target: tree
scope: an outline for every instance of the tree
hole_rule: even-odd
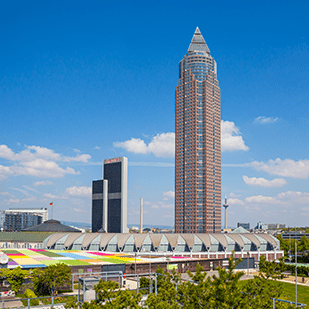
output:
[[[110,281],[104,281],[100,280],[98,284],[94,286],[95,292],[96,290],[97,299],[90,302],[91,303],[84,302],[81,307],[83,309],[120,309],[131,308],[140,309],[143,308],[138,305],[141,300],[141,294],[134,291],[124,290],[118,290],[117,292],[118,286],[117,282]],[[65,308],[69,308],[76,309],[78,308],[78,303],[74,301],[66,303]]]
[[[10,285],[11,290],[15,292],[15,294],[18,294],[18,292],[24,281],[24,279],[30,276],[30,272],[26,270],[21,269],[21,268],[19,265],[17,268],[11,269],[4,268],[0,270],[0,276],[5,277],[6,277],[6,279]]]
[[[181,285],[179,290],[182,295],[180,300],[184,308],[247,308],[242,292],[238,284],[239,279],[245,273],[241,272],[234,273],[235,266],[242,260],[236,262],[232,256],[229,260],[229,267],[227,271],[225,268],[218,268],[218,276],[214,275],[211,277],[206,277],[206,272],[203,272],[203,268],[198,264],[194,275],[190,271],[188,273],[192,282],[186,282],[185,284]]]
[[[34,288],[37,293],[44,295],[54,295],[59,288],[66,284],[69,284],[71,279],[71,268],[63,263],[56,263],[58,264],[51,265],[45,268],[41,269],[35,269],[33,272],[33,278],[32,280],[34,284]]]
[[[304,235],[303,235],[300,240],[298,244],[298,251],[301,252],[308,250],[309,250],[309,239]]]
[[[149,295],[145,302],[148,308],[153,309],[172,309],[181,308],[179,302],[179,294],[177,290],[178,286],[180,282],[180,275],[173,269],[171,273],[164,273],[163,269],[158,268],[156,272],[157,274],[157,287],[158,291],[157,296],[153,293]]]
[[[247,305],[254,309],[265,308],[272,308],[272,298],[279,298],[282,293],[282,284],[276,280],[281,278],[281,274],[280,267],[276,262],[272,262],[266,261],[265,256],[261,256],[259,266],[259,275],[255,276],[253,280],[248,280],[245,285],[243,291],[246,301]],[[283,303],[277,303],[275,308],[292,308],[291,306]]]

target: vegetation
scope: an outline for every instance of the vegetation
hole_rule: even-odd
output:
[[[21,267],[19,266],[13,269],[4,268],[0,269],[0,276],[2,277],[6,277],[7,282],[10,284],[10,289],[16,293],[14,294],[18,294],[18,292],[24,281],[24,279],[30,276],[30,272],[26,270],[21,269]]]
[[[35,298],[37,297],[33,291],[29,289],[26,289],[23,295],[22,294],[22,298]],[[38,306],[39,304],[39,300],[37,299],[31,299],[30,302],[30,306]],[[24,306],[28,306],[28,300],[24,299],[23,301],[22,299],[22,302]]]
[[[287,254],[288,256],[289,250],[292,255],[296,254],[295,253],[295,241],[297,244],[297,251],[300,252],[304,252],[309,250],[309,240],[305,235],[301,237],[302,238],[298,241],[293,239],[283,239],[282,235],[280,233],[277,237],[280,242],[280,246],[281,250],[284,250],[286,256]]]
[[[67,284],[70,284],[71,276],[71,268],[63,263],[57,263],[59,264],[51,265],[42,269],[37,269],[33,270],[33,276],[32,280],[34,285],[34,288],[37,293],[41,295],[55,295],[60,288]]]
[[[258,309],[263,308],[272,308],[272,298],[279,298],[284,296],[285,290],[282,283],[276,280],[281,277],[280,267],[277,263],[269,262],[263,257],[261,259],[259,275],[252,280],[240,281],[240,278],[245,274],[242,272],[234,272],[236,264],[233,256],[229,261],[229,266],[228,270],[219,268],[217,276],[207,277],[201,266],[198,265],[195,273],[188,272],[191,281],[183,282],[179,275],[174,269],[172,273],[164,273],[162,269],[157,269],[157,295],[151,292],[146,299],[145,304],[149,309],[206,308],[212,309],[231,308],[237,309],[248,308]],[[82,303],[81,308],[97,309],[98,308],[142,308],[140,303],[141,297],[141,293],[136,293],[135,291],[119,290],[117,283],[110,281],[105,282],[101,281],[94,287],[97,294],[97,300],[90,303]],[[141,288],[148,288],[150,283],[148,277],[141,280]],[[276,308],[294,308],[289,304],[276,302]],[[66,303],[66,308],[78,308],[78,303],[73,301]]]

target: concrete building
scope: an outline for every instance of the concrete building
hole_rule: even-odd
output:
[[[221,121],[220,90],[217,78],[217,65],[199,29],[196,29],[187,53],[179,63],[179,81],[176,90],[176,101],[175,105],[176,123],[175,186],[175,233],[221,233]]]
[[[268,225],[268,229],[281,229],[286,228],[286,224],[274,223],[269,223]]]
[[[242,227],[248,230],[250,229],[250,223],[244,223],[238,222],[237,224],[237,228],[240,227]]]
[[[42,217],[36,214],[32,213],[22,212],[23,213],[17,212],[15,213],[6,213],[5,215],[4,230],[7,231],[16,231],[18,232],[29,227],[32,227],[38,225],[42,223]]]
[[[103,179],[94,181],[92,183],[92,232],[98,232],[100,229],[102,232],[117,233],[123,233],[127,232],[127,185],[128,165],[128,161],[126,157],[118,157],[120,158],[107,159],[103,161]]]
[[[9,210],[5,210],[5,214],[18,213],[31,213],[42,217],[42,223],[47,220],[48,220],[48,209],[44,207],[40,208],[9,208]]]
[[[266,230],[268,229],[268,225],[264,222],[262,221],[258,221],[256,227],[253,229],[262,230]]]
[[[155,255],[170,255],[214,259],[221,259],[230,257],[234,251],[234,258],[254,257],[258,261],[263,254],[269,260],[279,259],[285,254],[280,248],[280,243],[278,239],[268,234],[252,234],[247,232],[245,233],[229,233],[223,234],[219,233],[209,234],[204,234],[200,233],[196,234],[187,233],[177,234],[141,234],[119,233],[89,233],[83,234],[73,233],[59,233],[51,235],[44,240],[43,245],[44,249],[71,250],[81,250],[113,252],[154,254]]]

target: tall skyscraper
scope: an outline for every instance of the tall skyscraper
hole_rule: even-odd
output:
[[[127,233],[127,185],[128,163],[128,159],[125,157],[118,157],[120,158],[107,159],[103,161],[103,180],[97,180],[92,182],[92,232],[96,232],[102,228],[105,232],[114,233]]]
[[[217,78],[217,65],[199,29],[196,29],[187,53],[179,63],[179,81],[176,91],[176,130],[175,187],[175,233],[215,233],[221,231],[221,123],[220,90]]]

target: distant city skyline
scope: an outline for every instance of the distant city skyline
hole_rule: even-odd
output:
[[[228,196],[228,226],[236,226],[237,222],[247,222],[254,227],[258,221],[284,223],[288,226],[306,226],[309,218],[309,157],[308,153],[309,125],[308,103],[309,39],[308,2],[300,0],[296,5],[288,1],[254,2],[201,2],[193,6],[188,1],[144,2],[136,4],[120,0],[116,3],[95,0],[90,2],[20,1],[2,2],[1,10],[0,91],[0,210],[16,207],[46,207],[53,201],[53,218],[63,221],[91,222],[91,181],[102,177],[101,165],[104,158],[128,157],[128,225],[139,223],[139,201],[142,196],[144,203],[144,224],[174,225],[175,175],[175,90],[178,80],[177,64],[183,57],[193,32],[198,25],[216,61],[221,91],[221,126],[222,198]]]

